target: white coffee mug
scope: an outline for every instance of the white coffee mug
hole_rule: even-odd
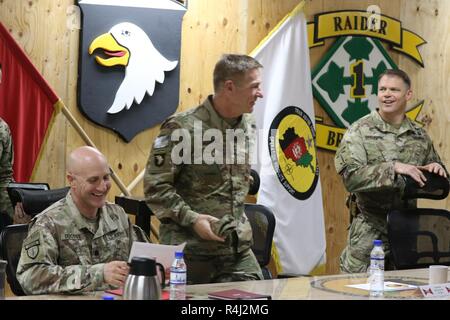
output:
[[[434,284],[438,284],[447,283],[448,267],[449,266],[441,265],[433,265],[429,266],[429,283],[430,285]]]

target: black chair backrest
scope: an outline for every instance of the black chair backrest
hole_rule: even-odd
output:
[[[253,179],[250,186],[248,193],[250,195],[255,195],[258,193],[260,186],[260,178],[258,172],[253,169],[251,169],[251,176]]]
[[[446,210],[418,208],[420,209],[410,209],[394,210],[388,214],[387,223],[389,243],[394,264],[397,269],[403,269],[424,268],[434,264],[450,265],[450,212]]]
[[[47,190],[39,190],[17,189],[11,190],[11,196],[14,201],[18,202],[22,202],[23,209],[25,213],[29,215],[34,216],[42,211],[55,202],[65,197],[70,189],[68,186],[63,188]]]
[[[403,199],[409,199],[424,198],[438,200],[444,199],[448,196],[450,188],[449,180],[446,178],[433,173],[426,171],[422,171],[427,180],[424,186],[420,187],[415,180],[414,180],[409,176],[404,175],[405,181],[405,187],[403,197]]]
[[[7,189],[8,194],[13,207],[14,208],[19,199],[17,197],[14,191],[14,190],[18,189],[31,190],[49,190],[50,186],[46,183],[26,183],[12,182],[8,184]]]
[[[13,224],[5,227],[2,231],[0,235],[0,252],[2,259],[7,260],[6,272],[7,280],[13,293],[16,295],[25,295],[16,277],[16,272],[18,263],[20,258],[23,240],[26,238],[28,231],[28,224]]]
[[[268,268],[267,267],[270,261],[273,236],[276,222],[274,214],[270,209],[263,205],[246,203],[245,206],[245,213],[252,227],[253,239],[253,243],[252,250],[262,269],[264,277],[269,280],[272,277]]]

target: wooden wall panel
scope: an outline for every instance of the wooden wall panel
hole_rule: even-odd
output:
[[[67,56],[69,49],[67,33],[60,31],[65,29],[65,13],[67,1],[53,1],[49,0],[33,1],[11,1],[0,1],[0,20],[11,32],[14,37],[26,52],[31,60],[61,98],[66,99],[68,91],[66,86],[68,74],[66,70]],[[65,153],[66,124],[62,116],[56,116],[53,128],[48,137],[48,145],[43,154],[43,160],[35,174],[36,181],[48,181],[52,188],[64,185],[64,176],[59,173],[64,171]]]
[[[450,72],[450,1],[440,1],[436,0],[420,1],[404,1],[402,4],[400,18],[405,28],[409,28],[417,33],[428,42],[419,48],[426,68],[417,68],[416,64],[406,57],[400,57],[400,67],[406,70],[411,76],[414,97],[414,101],[425,100],[425,104],[419,120],[423,122],[434,143],[434,145],[446,166],[450,169],[450,145],[448,141],[450,136],[450,114],[448,110],[450,86],[448,80]],[[420,207],[450,208],[450,196],[441,201],[427,200],[418,201]]]
[[[96,145],[108,158],[113,169],[126,186],[144,169],[151,145],[159,130],[158,125],[137,135],[128,145],[110,131],[87,120],[78,111],[76,96],[78,64],[78,30],[69,30],[66,25],[66,10],[74,4],[74,0],[0,0],[0,20],[9,28],[16,39]],[[189,8],[184,17],[182,33],[180,103],[177,111],[186,110],[197,105],[212,91],[212,72],[215,62],[223,52],[249,53],[285,15],[297,4],[299,0],[226,0],[222,1],[200,0],[189,0]],[[423,117],[439,152],[450,167],[450,148],[446,140],[448,136],[450,116],[444,109],[448,98],[448,86],[445,79],[449,73],[449,28],[450,2],[434,0],[377,0],[306,0],[306,20],[311,21],[314,14],[327,11],[355,9],[365,10],[369,5],[377,4],[385,14],[402,20],[404,27],[424,37],[428,43],[420,48],[425,64],[425,69],[420,68],[408,58],[389,52],[396,62],[411,74],[417,99],[426,99]],[[346,242],[348,216],[344,204],[346,192],[334,168],[334,152],[319,151],[327,240],[327,273],[338,273],[338,257]],[[70,150],[85,143],[63,115],[59,114],[50,133],[44,156],[36,172],[34,181],[48,181],[53,188],[65,185],[65,159]],[[335,39],[327,39],[324,46],[311,49],[311,67],[316,64]],[[320,106],[315,102],[316,115],[324,117],[325,123],[332,124],[331,120]],[[438,202],[424,201],[425,205],[450,208],[450,200]],[[131,194],[142,195],[142,183],[139,183]],[[110,201],[121,191],[115,185],[110,194]]]

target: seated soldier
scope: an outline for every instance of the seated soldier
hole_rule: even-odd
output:
[[[137,241],[138,237],[135,233],[126,213],[120,206],[106,201],[106,197],[111,187],[110,170],[104,155],[92,147],[83,146],[74,150],[69,157],[67,165],[67,177],[70,187],[67,196],[49,207],[31,220],[28,235],[23,244],[21,255],[17,270],[17,278],[26,294],[71,293],[109,289],[113,287],[122,287],[129,272],[127,261],[133,241]]]

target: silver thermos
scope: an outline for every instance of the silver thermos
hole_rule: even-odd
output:
[[[125,283],[123,297],[126,300],[159,300],[161,297],[161,291],[165,284],[165,274],[163,266],[159,263],[158,263],[153,259],[142,257],[134,257],[131,262],[130,267],[130,271]],[[160,284],[156,269],[157,265],[160,270],[162,281]]]

